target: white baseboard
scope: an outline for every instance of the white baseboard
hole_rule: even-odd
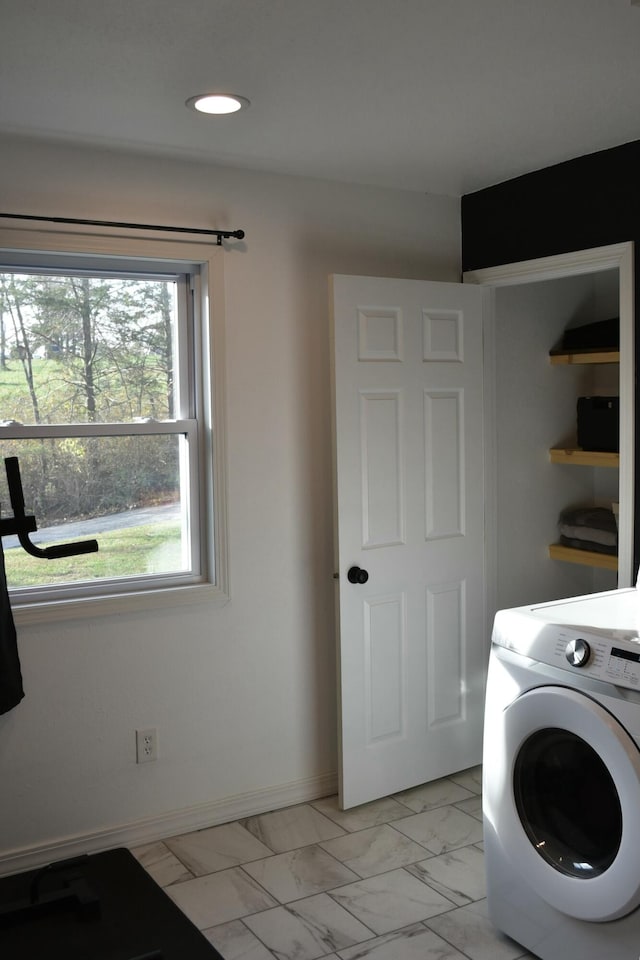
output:
[[[86,853],[94,853],[118,847],[133,847],[189,832],[328,796],[337,793],[337,773],[322,775],[185,808],[88,833],[67,836],[42,844],[19,848],[0,854],[0,876],[22,872]]]

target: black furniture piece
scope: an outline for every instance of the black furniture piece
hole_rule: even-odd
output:
[[[41,559],[52,559],[97,551],[99,545],[95,539],[40,548],[31,541],[29,534],[37,530],[36,516],[26,514],[18,457],[7,457],[5,463],[9,495],[14,516],[9,518],[0,518],[0,714],[4,714],[18,705],[24,696],[20,662],[17,647],[15,626],[11,609],[2,544],[2,536],[16,535],[22,548],[28,553]]]
[[[187,960],[223,960],[220,954],[191,922],[127,849],[118,849],[59,862],[42,869],[0,878],[0,957],[4,960]]]

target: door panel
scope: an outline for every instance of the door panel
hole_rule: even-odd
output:
[[[464,436],[462,418],[462,408],[463,394],[458,390],[454,391],[424,391],[425,461],[425,494],[426,540],[433,540],[463,535],[464,486],[462,473]]]
[[[428,656],[427,672],[428,686],[428,724],[431,729],[443,724],[462,721],[465,703],[462,693],[460,680],[464,672],[464,582],[438,585],[427,589],[427,620]]]
[[[404,655],[405,640],[403,596],[397,595],[389,597],[380,597],[364,602],[364,627],[366,700],[367,718],[367,743],[370,744],[385,738],[401,736],[404,727],[405,701],[402,679],[405,672]]]
[[[347,807],[427,781],[480,762],[485,661],[482,334],[481,290],[470,286],[341,276],[333,278],[333,312],[338,581],[341,763],[341,803]],[[346,573],[355,564],[370,574],[367,583],[350,583]]]
[[[360,436],[362,453],[361,466],[361,478],[363,521],[363,548],[390,546],[403,542],[404,513],[402,466],[403,459],[401,421],[401,396],[396,390],[388,393],[360,393],[361,427]]]

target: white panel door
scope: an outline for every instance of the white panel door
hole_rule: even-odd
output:
[[[480,763],[486,656],[484,566],[482,291],[475,286],[358,277],[332,277],[339,631],[340,727],[340,804],[347,808]]]

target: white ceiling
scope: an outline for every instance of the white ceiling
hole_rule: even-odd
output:
[[[640,8],[629,0],[0,0],[0,131],[193,157],[240,167],[445,194],[459,195],[577,156],[640,139]],[[190,96],[217,89],[248,96],[252,107],[240,114],[214,119],[197,114],[183,105]]]

